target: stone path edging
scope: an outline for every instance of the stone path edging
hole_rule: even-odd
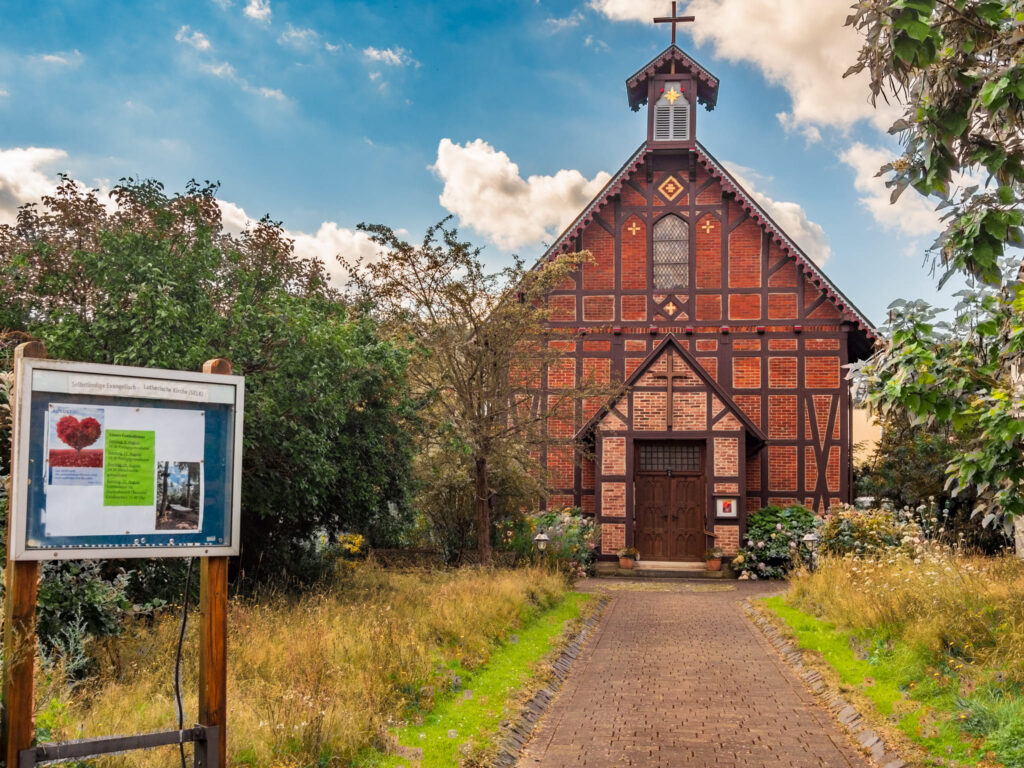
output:
[[[611,598],[605,595],[595,598],[594,606],[580,629],[565,645],[551,666],[553,678],[549,684],[534,694],[522,707],[516,717],[501,729],[502,737],[498,748],[498,752],[492,764],[496,768],[510,768],[516,764],[524,746],[531,737],[536,726],[568,675],[574,661],[580,653],[597,626]]]
[[[749,597],[741,603],[742,608],[752,622],[763,634],[769,643],[807,686],[828,708],[836,719],[853,737],[875,763],[883,768],[903,768],[908,764],[898,755],[889,749],[880,735],[867,725],[861,713],[828,684],[818,671],[804,664],[802,653],[798,647],[789,641],[786,635],[751,604]]]

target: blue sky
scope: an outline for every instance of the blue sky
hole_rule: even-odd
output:
[[[501,3],[284,2],[280,0],[200,0],[147,3],[88,0],[24,2],[0,1],[0,221],[10,221],[16,206],[45,194],[60,170],[101,188],[126,175],[154,177],[177,190],[190,178],[220,180],[226,220],[237,225],[268,212],[296,236],[300,252],[332,259],[334,252],[368,253],[368,243],[353,230],[360,221],[384,223],[418,236],[425,227],[452,212],[496,266],[517,253],[531,261],[638,146],[645,132],[644,115],[627,109],[624,80],[668,44],[668,31],[645,21],[669,9],[661,0],[513,0]],[[894,149],[883,129],[888,116],[871,113],[863,81],[840,80],[859,43],[843,23],[850,0],[695,0],[681,4],[699,18],[680,33],[680,45],[721,79],[719,107],[698,115],[698,137],[715,156],[730,164],[842,289],[877,323],[894,297],[935,296],[922,260],[936,225],[928,205],[910,197],[894,210],[873,171]]]

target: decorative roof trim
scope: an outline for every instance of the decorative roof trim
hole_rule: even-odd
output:
[[[699,161],[713,177],[717,178],[725,190],[734,194],[743,207],[768,233],[783,250],[795,258],[803,273],[822,289],[843,315],[844,319],[853,322],[872,340],[878,340],[878,332],[872,323],[831,281],[806,253],[792,240],[753,197],[747,193],[731,174],[699,143],[699,142],[695,142]]]
[[[630,158],[609,181],[591,202],[563,232],[547,250],[538,263],[551,259],[560,251],[564,252],[568,250],[570,238],[580,236],[593,219],[595,213],[607,203],[609,198],[621,192],[624,181],[634,172],[644,159],[647,151],[647,146],[645,141]]]
[[[669,334],[647,357],[639,367],[626,379],[620,391],[609,400],[574,436],[574,440],[580,440],[586,437],[642,377],[669,347],[673,348],[701,380],[738,419],[750,436],[760,443],[766,443],[769,439],[751,420],[726,391],[699,363],[690,351],[685,348],[673,334]]]
[[[880,339],[879,332],[866,316],[860,311],[768,214],[762,207],[710,153],[699,142],[695,142],[698,160],[710,174],[719,180],[725,190],[734,193],[738,201],[786,253],[795,259],[802,272],[821,288],[840,311],[844,319],[854,323],[872,342]],[[611,197],[621,192],[624,183],[641,164],[649,150],[645,141],[592,201],[547,250],[538,263],[551,259],[557,254],[571,250],[571,239],[580,236],[599,210],[605,206]]]
[[[710,111],[716,106],[719,86],[719,80],[676,45],[672,44],[647,64],[626,80],[630,108],[636,112],[647,99],[646,92],[642,90],[643,84],[657,73],[658,69],[673,59],[681,63],[695,74],[703,87],[699,88],[698,99]]]

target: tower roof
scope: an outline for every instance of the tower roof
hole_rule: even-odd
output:
[[[710,112],[716,105],[718,96],[719,80],[712,74],[689,56],[675,44],[672,44],[629,78],[626,83],[630,108],[637,112],[648,99],[647,81],[652,77],[659,74],[669,74],[674,64],[678,73],[680,64],[684,70],[679,74],[689,72],[699,80],[698,99]]]

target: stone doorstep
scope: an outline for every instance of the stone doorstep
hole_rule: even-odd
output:
[[[734,574],[728,569],[724,567],[719,571],[708,571],[704,562],[667,562],[645,561],[640,560],[632,569],[621,569],[616,561],[599,561],[595,566],[595,576],[600,577],[617,577],[653,579],[711,579],[734,578]]]
[[[889,751],[881,736],[865,724],[864,718],[852,705],[841,697],[839,691],[831,689],[817,671],[803,664],[803,653],[767,618],[755,609],[748,598],[740,604],[751,621],[778,653],[781,658],[807,686],[817,699],[829,709],[836,721],[840,723],[874,763],[882,768],[903,768],[908,764],[893,752]]]

